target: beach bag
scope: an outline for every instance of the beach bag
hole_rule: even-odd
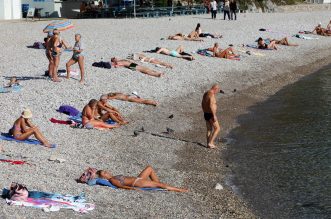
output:
[[[26,187],[20,184],[16,183],[12,183],[10,187],[9,195],[9,199],[15,201],[26,201],[28,197],[29,192],[28,191]]]
[[[36,42],[33,44],[33,48],[38,49],[45,49],[45,47],[43,43],[41,42]]]
[[[63,113],[70,116],[76,116],[81,112],[79,111],[75,108],[71,106],[67,105],[61,105],[57,111],[61,113]]]
[[[85,170],[83,174],[82,174],[78,180],[79,182],[83,183],[87,183],[88,181],[96,178],[97,169],[93,168],[90,168],[89,166],[89,168]]]

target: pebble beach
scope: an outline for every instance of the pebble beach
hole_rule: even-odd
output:
[[[21,79],[23,89],[19,92],[1,94],[1,115],[0,132],[7,132],[25,107],[30,108],[34,115],[32,119],[51,143],[57,144],[57,149],[49,149],[39,146],[0,141],[4,150],[3,155],[25,160],[32,164],[19,166],[0,163],[0,188],[8,187],[12,181],[27,185],[28,189],[66,194],[76,194],[85,193],[87,201],[96,205],[94,210],[83,216],[87,218],[257,218],[256,214],[246,204],[226,183],[226,176],[231,173],[231,167],[223,156],[227,146],[226,134],[236,126],[235,118],[246,111],[247,107],[260,101],[275,93],[282,87],[330,63],[331,52],[331,37],[315,36],[317,40],[305,40],[291,37],[300,30],[312,30],[321,21],[324,27],[330,19],[330,11],[311,12],[238,14],[238,21],[224,21],[219,14],[216,20],[211,20],[209,15],[198,15],[152,19],[101,19],[73,20],[75,27],[60,34],[70,45],[74,45],[74,33],[81,33],[85,49],[86,81],[84,85],[78,84],[79,76],[68,80],[61,78],[62,82],[54,83],[43,76],[48,64],[44,50],[27,48],[37,41],[42,41],[45,36],[41,31],[50,21],[22,21],[0,22],[0,74],[4,84],[12,75]],[[70,105],[82,110],[90,99],[98,99],[102,93],[119,92],[130,94],[135,91],[143,98],[156,100],[159,104],[155,107],[120,101],[110,101],[130,123],[117,129],[108,131],[77,129],[64,125],[53,124],[49,121],[51,117],[64,120],[68,117],[55,111],[62,105]],[[189,188],[189,193],[131,191],[127,190],[114,190],[104,187],[79,184],[75,181],[87,167],[106,169],[117,175],[136,175],[147,165],[154,166],[162,182],[179,187]],[[157,78],[124,68],[106,69],[92,67],[92,63],[114,57],[125,58],[130,54],[161,47],[174,49],[183,44],[185,51],[194,55],[195,61],[188,61],[149,52],[145,55],[165,61],[173,65],[173,70],[143,63],[143,65],[165,73],[163,77]],[[205,125],[200,104],[203,93],[215,83],[219,84],[226,94],[218,96],[219,115],[222,126],[221,135],[217,144],[219,148],[215,150],[205,149]],[[69,210],[47,213],[39,209],[10,206],[3,200],[0,206],[1,218],[75,218],[82,215]],[[278,51],[265,51],[243,48],[241,44],[254,44],[258,37],[279,39],[287,35],[290,42],[297,43],[298,47],[279,46]],[[225,49],[230,43],[241,57],[241,61],[204,57],[194,52],[211,46],[216,42]],[[203,42],[160,40],[179,32],[187,34],[193,30],[198,22],[204,32],[223,34],[221,39],[204,38]],[[63,52],[59,69],[64,69],[72,54],[68,52]],[[61,164],[48,160],[51,155],[67,160]],[[147,131],[134,137],[132,132],[142,127]],[[216,183],[223,185],[223,190],[214,190]],[[165,134],[167,128],[173,129],[175,133]],[[260,32],[261,27],[272,31]],[[251,56],[245,52],[251,50]],[[71,68],[78,70],[78,65]]]

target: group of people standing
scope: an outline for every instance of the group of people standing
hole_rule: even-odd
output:
[[[237,9],[238,11],[236,0],[224,0],[223,4],[223,8],[224,20],[226,20],[226,15],[228,18],[228,20],[236,20],[237,16],[236,15]],[[205,6],[207,10],[207,13],[211,12],[212,19],[216,19],[216,16],[218,8],[218,4],[216,0],[212,0],[209,4],[209,1],[205,1]]]
[[[48,32],[47,37],[45,40],[46,56],[49,62],[48,69],[48,75],[53,82],[62,82],[58,77],[58,69],[63,48],[66,50],[74,52],[71,58],[66,64],[67,78],[68,80],[70,77],[70,68],[73,64],[77,63],[79,64],[80,72],[81,76],[80,83],[84,83],[84,72],[85,74],[83,47],[81,40],[81,34],[75,34],[75,42],[74,47],[70,47],[60,36],[60,31],[56,29],[52,31]]]

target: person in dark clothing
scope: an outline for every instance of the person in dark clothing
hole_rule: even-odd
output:
[[[226,15],[227,15],[229,20],[230,20],[230,5],[229,0],[225,0],[224,3],[223,11],[224,13],[224,21],[226,19]]]
[[[230,0],[230,16],[232,21],[233,19],[233,14],[234,16],[235,21],[236,19],[236,13],[237,7],[236,0]]]

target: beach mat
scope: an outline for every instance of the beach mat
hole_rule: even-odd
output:
[[[22,90],[22,86],[20,85],[15,85],[17,86],[5,87],[0,87],[0,93],[7,93],[16,92],[20,92]]]
[[[255,49],[266,50],[274,50],[272,49],[262,49],[258,48],[258,46],[253,44],[249,44],[244,46],[246,46],[246,47]]]
[[[16,139],[15,140],[13,136],[12,136],[7,133],[1,133],[0,138],[0,140],[10,141],[14,141],[14,142],[30,144],[35,145],[41,145],[43,144],[39,141],[35,139],[29,139],[21,141]],[[53,144],[52,143],[51,148],[56,148],[56,146],[57,145]]]
[[[114,186],[112,183],[105,179],[98,178],[96,179],[89,180],[87,184],[91,186],[98,185],[105,186],[109,187],[113,189],[118,189],[118,187]],[[159,188],[137,188],[136,186],[137,189],[145,191],[167,191],[167,190]]]
[[[82,119],[81,114],[78,116],[72,116],[68,117],[68,120],[71,120],[77,123],[81,123],[80,124],[82,123]],[[106,123],[112,125],[117,123],[110,119],[105,122]]]

